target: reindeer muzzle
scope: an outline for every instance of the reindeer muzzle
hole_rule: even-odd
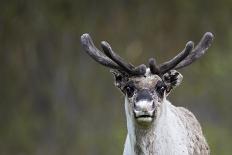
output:
[[[143,121],[148,122],[152,121],[153,119],[155,109],[154,100],[153,102],[152,97],[148,90],[144,89],[146,90],[141,90],[138,94],[136,98],[136,102],[134,104],[134,114],[135,118],[139,121]]]

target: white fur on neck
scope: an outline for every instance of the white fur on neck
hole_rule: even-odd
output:
[[[157,118],[155,129],[154,131],[156,136],[155,137],[155,145],[156,143],[154,150],[155,150],[155,154],[160,155],[188,155],[188,151],[187,147],[188,143],[187,138],[187,133],[183,124],[179,117],[175,114],[174,106],[173,106],[169,101],[165,100],[162,104],[161,112],[159,118]]]
[[[127,123],[127,128],[128,132],[125,144],[124,151],[123,155],[135,155],[133,147],[134,143],[131,142],[134,142],[136,141],[135,137],[134,126],[132,118],[129,113],[129,111],[128,107],[129,103],[126,95],[125,100],[125,108]]]
[[[160,114],[156,119],[154,123],[153,129],[151,131],[154,136],[149,140],[154,141],[154,144],[152,149],[151,147],[153,155],[188,155],[188,151],[187,146],[188,143],[187,138],[187,134],[185,129],[184,126],[181,121],[175,113],[175,108],[170,102],[165,99],[164,100],[161,109]],[[127,124],[128,134],[126,140],[124,151],[124,155],[136,155],[134,151],[136,149],[134,149],[136,141],[135,131],[135,127],[133,123],[133,116],[130,116],[129,111],[127,105],[129,104],[126,96],[125,103],[125,107],[127,119]],[[145,147],[144,149],[143,147],[144,152],[147,152]],[[140,145],[143,146],[143,144]]]

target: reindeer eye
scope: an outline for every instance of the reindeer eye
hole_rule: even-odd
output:
[[[134,87],[130,86],[126,86],[125,89],[126,93],[129,98],[133,96],[135,90]]]
[[[165,88],[163,85],[160,89],[161,92],[164,92]]]
[[[121,82],[122,80],[122,76],[121,75],[117,75],[116,77],[115,75],[115,79],[117,82]]]
[[[166,90],[166,85],[162,82],[158,82],[156,86],[156,91],[161,95],[163,95],[165,90]]]

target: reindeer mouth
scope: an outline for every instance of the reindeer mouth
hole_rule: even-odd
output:
[[[147,112],[147,113],[135,111],[134,114],[135,118],[138,123],[149,123],[153,121],[154,117],[153,112]]]

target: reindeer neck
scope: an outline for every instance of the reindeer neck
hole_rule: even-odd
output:
[[[154,150],[155,150],[155,154],[173,155],[177,155],[179,154],[184,155],[188,155],[188,148],[187,150],[188,145],[188,141],[187,132],[183,123],[179,117],[178,114],[177,108],[170,103],[169,101],[165,100],[161,109],[161,112],[159,117],[156,122],[155,131],[155,145],[156,143]]]
[[[187,135],[183,124],[176,114],[176,107],[174,107],[171,103],[166,100],[165,100],[163,104],[159,115],[153,125],[149,128],[144,129],[136,125],[130,126],[134,123],[129,123],[130,125],[128,129],[128,133],[129,137],[131,150],[134,154],[132,155],[177,155],[179,154],[184,155],[188,155],[187,145],[188,143],[187,139]]]
[[[154,130],[154,128],[150,127],[152,128],[147,129],[135,128],[135,140],[132,145],[134,151],[136,155],[151,155],[149,154],[153,155],[154,153],[154,149],[153,149],[155,146],[155,139],[154,137],[156,136]]]

